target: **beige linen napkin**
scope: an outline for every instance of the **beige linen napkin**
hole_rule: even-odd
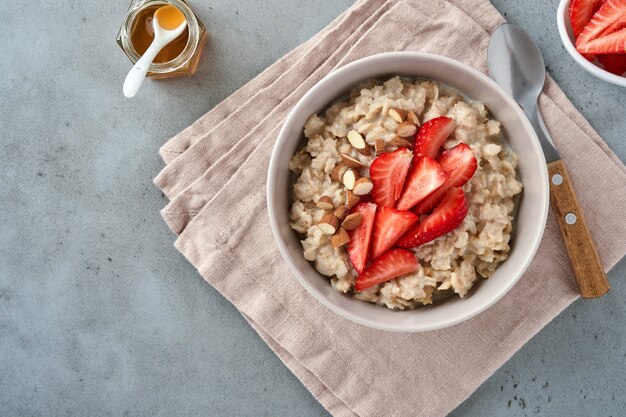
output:
[[[416,50],[446,55],[486,72],[486,48],[490,32],[503,20],[487,0],[421,1],[397,0],[361,0],[312,40],[268,69],[232,97],[161,149],[165,160],[171,162],[154,181],[173,199],[162,214],[179,237],[175,245],[211,284],[230,300],[309,390],[335,416],[443,416],[456,407],[519,348],[577,297],[576,288],[555,220],[550,216],[542,244],[526,274],[500,302],[475,318],[447,329],[419,334],[397,334],[368,329],[338,317],[309,296],[294,279],[278,253],[269,228],[265,200],[265,178],[270,151],[286,114],[308,89],[331,70],[366,55],[393,50]],[[539,102],[546,122],[568,166],[606,269],[614,265],[626,252],[626,219],[622,209],[626,203],[626,169],[550,79]]]

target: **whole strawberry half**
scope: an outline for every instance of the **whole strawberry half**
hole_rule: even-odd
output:
[[[450,188],[455,187],[462,187],[474,174],[477,168],[478,163],[470,147],[466,143],[461,143],[450,149],[444,151],[438,160],[439,164],[449,177],[444,184],[421,201],[415,208],[413,212],[417,214],[428,214],[440,203]]]
[[[425,220],[421,221],[398,240],[397,246],[405,248],[410,248],[422,245],[448,233],[461,225],[468,211],[468,208],[462,188],[451,188],[445,195],[443,200]]]
[[[576,41],[576,47],[578,51],[584,54],[589,54],[622,53],[626,52],[626,0],[607,0],[592,17],[578,37]]]
[[[600,7],[605,0],[571,0],[569,4],[569,15],[575,39],[577,38],[591,19],[593,15]]]
[[[415,152],[414,159],[416,161],[425,156],[435,159],[439,152],[440,148],[454,130],[456,126],[454,120],[448,117],[443,116],[429,120],[421,126],[417,134],[414,148]]]
[[[408,210],[426,197],[446,182],[449,176],[440,165],[437,161],[427,156],[425,156],[414,163],[405,182],[404,189],[397,203],[398,210]]]
[[[371,259],[375,259],[392,247],[401,236],[405,233],[419,220],[418,216],[408,211],[399,210],[391,208],[380,207],[377,212],[375,218],[371,241]]]
[[[414,253],[403,249],[395,249],[385,253],[378,258],[356,279],[355,286],[356,291],[360,291],[381,283],[385,282],[403,275],[415,272],[421,267]]]
[[[351,262],[359,274],[363,272],[367,263],[370,243],[375,216],[377,207],[374,203],[358,203],[351,211],[352,213],[357,212],[361,213],[362,217],[361,222],[357,228],[349,232],[350,239],[347,250]]]
[[[401,194],[406,176],[409,169],[412,158],[412,152],[405,148],[400,148],[392,152],[384,153],[376,158],[372,163],[370,167],[370,178],[373,184],[373,188],[371,194],[374,201],[379,207],[395,207],[395,203]]]

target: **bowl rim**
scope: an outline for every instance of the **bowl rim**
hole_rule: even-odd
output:
[[[288,128],[310,99],[323,89],[327,84],[360,66],[375,66],[376,62],[396,58],[417,58],[432,59],[466,72],[487,84],[499,94],[510,106],[531,138],[529,143],[544,161],[544,158],[540,143],[532,126],[518,104],[493,80],[483,73],[459,61],[443,56],[427,53],[406,51],[375,54],[364,57],[349,63],[327,74],[302,96],[286,117],[273,148],[270,158],[267,174],[266,199],[271,230],[276,244],[282,257],[297,280],[309,293],[323,305],[340,316],[361,325],[380,330],[399,332],[422,332],[446,328],[467,320],[483,312],[502,298],[518,281],[525,272],[534,258],[544,234],[549,208],[549,188],[547,164],[539,164],[542,171],[543,185],[542,201],[536,203],[543,203],[538,233],[519,267],[517,276],[495,294],[485,303],[454,317],[441,320],[437,323],[422,323],[418,326],[408,326],[404,324],[383,324],[373,319],[361,316],[330,301],[313,286],[308,281],[301,270],[296,266],[282,237],[272,196],[276,193],[274,179],[278,173],[280,147],[289,139]],[[404,310],[397,313],[403,314]]]
[[[587,60],[576,48],[570,36],[571,24],[565,16],[569,17],[569,13],[568,11],[570,0],[561,0],[557,10],[557,24],[560,37],[563,44],[568,53],[575,61],[579,65],[588,72],[604,81],[623,87],[626,87],[626,77],[616,75],[609,72]],[[569,26],[570,31],[567,30]]]

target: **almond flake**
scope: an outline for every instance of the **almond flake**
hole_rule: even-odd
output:
[[[397,131],[398,136],[406,138],[406,137],[410,137],[415,135],[417,131],[417,129],[416,125],[411,123],[412,122],[405,121],[398,126]]]
[[[358,174],[352,168],[348,168],[344,173],[342,179],[343,184],[345,185],[348,190],[353,190],[355,183],[358,178]]]
[[[401,147],[413,149],[413,144],[408,139],[398,136],[396,136],[393,140],[393,144],[398,148],[403,148]]]
[[[360,149],[356,149],[358,150],[356,151],[365,156],[371,156],[371,151],[369,146],[364,147],[366,148]]]
[[[355,183],[353,189],[354,194],[360,196],[368,194],[372,191],[373,187],[373,184],[369,178],[368,178],[362,177],[364,178],[359,178]]]
[[[349,230],[353,230],[357,228],[360,224],[362,220],[362,215],[360,212],[356,212],[348,215],[342,223],[341,225],[344,229]]]
[[[406,120],[415,125],[419,127],[420,126],[420,122],[417,116],[414,112],[410,111],[407,113]]]
[[[350,130],[347,135],[348,140],[352,147],[360,153],[366,156],[370,156],[371,154],[369,146],[365,141],[363,137],[360,133],[355,130]]]
[[[338,232],[334,234],[331,238],[331,245],[335,248],[341,247],[342,246],[348,243],[350,240],[349,234],[347,232],[344,228],[339,228]]]
[[[342,163],[338,163],[333,169],[330,175],[330,176],[332,180],[337,182],[341,182],[343,175],[348,168],[348,166]]]
[[[355,130],[350,130],[347,135],[348,140],[351,145],[356,149],[362,149],[366,147],[367,145],[362,135]]]
[[[339,220],[333,213],[328,213],[323,216],[318,225],[319,229],[325,234],[332,235],[336,232],[339,227]]]
[[[319,209],[330,211],[334,209],[334,205],[332,199],[328,196],[323,196],[317,201],[316,205]]]
[[[358,127],[357,128],[358,133],[363,134],[364,134],[372,128],[373,124],[369,122],[367,122]]]
[[[391,108],[388,112],[389,117],[391,118],[398,123],[402,123],[406,118],[407,114],[405,110],[395,108]]]
[[[349,212],[349,208],[346,206],[339,206],[338,208],[334,210],[333,214],[341,221],[342,221],[345,219]]]
[[[385,143],[384,139],[380,138],[379,138],[375,140],[375,153],[377,157],[385,152]]]
[[[349,208],[351,208],[355,206],[360,201],[360,197],[353,193],[352,191],[348,191],[347,193],[346,206]]]
[[[342,161],[344,164],[351,168],[359,169],[363,168],[363,165],[356,159],[347,154],[343,153],[341,154],[340,154]]]

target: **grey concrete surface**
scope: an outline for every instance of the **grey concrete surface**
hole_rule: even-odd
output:
[[[147,83],[133,101],[122,98],[121,84],[130,65],[114,41],[128,1],[35,0],[28,2],[1,2],[0,16],[6,30],[0,49],[0,130],[2,138],[0,196],[0,416],[327,416],[326,412],[252,330],[233,307],[199,277],[172,245],[174,238],[158,215],[166,201],[151,181],[163,166],[156,152],[160,145],[292,48],[310,37],[351,4],[351,0],[190,1],[209,28],[211,38],[198,75],[187,79]],[[626,407],[626,262],[622,261],[609,275],[614,290],[602,300],[576,302],[534,338],[454,412],[451,416],[624,416]],[[599,81],[575,66],[560,44],[555,23],[556,0],[494,0],[495,6],[511,20],[527,28],[540,43],[550,73],[622,160],[626,159],[626,91]]]

